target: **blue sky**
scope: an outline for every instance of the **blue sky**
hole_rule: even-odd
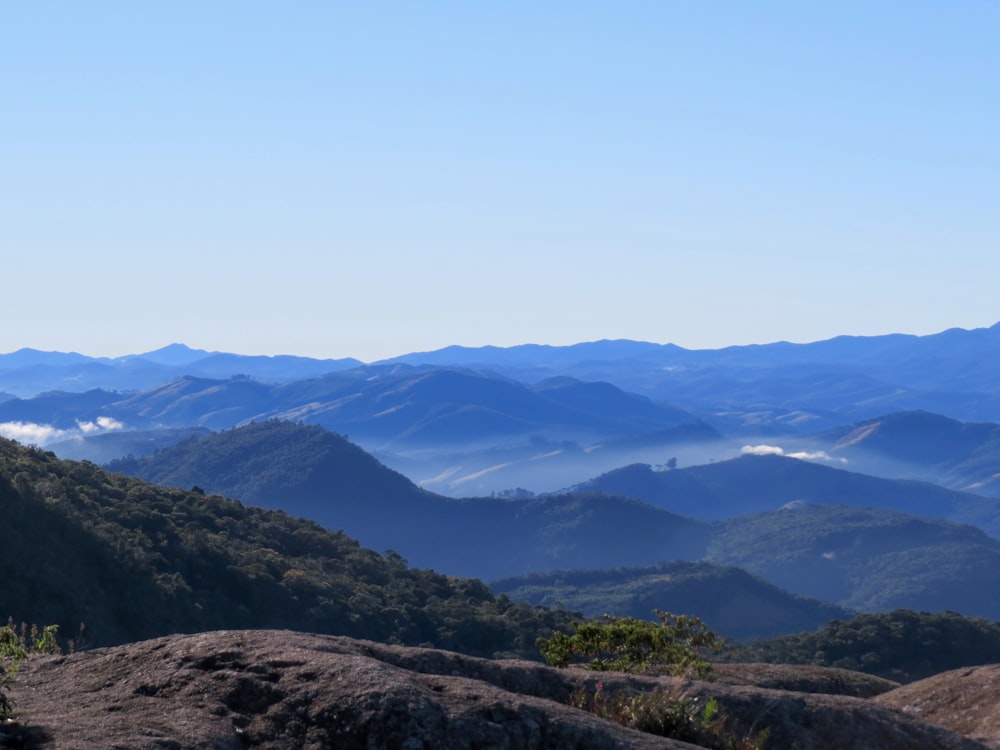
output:
[[[745,343],[989,326],[999,320],[996,289],[1000,269],[1000,5],[992,0],[954,2],[447,2],[37,2],[0,8],[0,247],[5,281],[0,353],[26,346],[107,356],[146,351],[177,341],[212,350],[371,359],[454,344],[568,343],[605,338],[633,338],[705,349]]]

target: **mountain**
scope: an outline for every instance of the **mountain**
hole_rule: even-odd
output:
[[[794,593],[836,603],[858,611],[876,612],[900,608],[933,611],[947,610],[1000,620],[1000,542],[976,528],[889,511],[839,506],[802,506],[772,512],[731,518],[721,522],[704,558],[717,564],[740,567]]]
[[[933,335],[842,336],[824,341],[801,344],[782,342],[707,350],[688,350],[677,346],[628,341],[599,341],[560,347],[528,345],[506,348],[486,347],[479,349],[452,347],[434,352],[408,354],[386,362],[489,369],[510,377],[531,382],[556,375],[609,382],[625,390],[682,405],[687,409],[716,417],[712,424],[727,433],[739,429],[747,434],[792,434],[822,429],[895,411],[922,409],[966,420],[1000,420],[1000,387],[995,375],[1000,369],[1000,323],[975,330],[952,329]]]
[[[348,537],[277,511],[253,508],[196,490],[181,492],[101,470],[93,464],[59,460],[52,454],[0,439],[0,581],[0,609],[19,621],[60,625],[61,632],[73,639],[81,622],[86,628],[79,639],[86,645],[114,644],[170,633],[216,629],[287,628],[414,644],[427,644],[484,655],[513,652],[533,657],[535,636],[566,623],[568,615],[539,610],[495,598],[483,583],[411,568],[397,555],[380,556]]]
[[[571,377],[580,381],[610,383],[622,390],[673,404],[704,416],[717,430],[747,434],[803,434],[900,411],[924,410],[967,421],[1000,421],[1000,386],[994,374],[1000,369],[1000,323],[991,327],[971,330],[952,329],[933,335],[844,336],[805,344],[782,342],[707,350],[689,350],[670,344],[627,341],[597,341],[568,346],[450,347],[434,352],[412,353],[381,362],[374,372],[399,366],[487,372],[531,385],[553,377]],[[26,398],[49,390],[145,390],[181,376],[224,380],[237,375],[272,383],[310,379],[362,365],[354,359],[321,360],[299,357],[256,357],[195,350],[176,344],[152,352],[113,359],[26,350],[0,355],[0,389]]]
[[[489,585],[495,593],[507,595],[514,600],[547,607],[562,607],[595,618],[607,615],[651,619],[653,610],[692,615],[702,619],[716,634],[737,639],[763,638],[817,628],[831,620],[849,617],[851,613],[844,608],[790,594],[737,568],[718,566],[703,562],[674,561],[641,568],[553,571],[491,581]]]
[[[707,526],[629,499],[604,495],[569,495],[522,499],[486,498],[449,499],[420,489],[405,477],[389,469],[343,437],[316,426],[268,420],[181,443],[144,458],[112,462],[107,468],[179,487],[195,487],[248,502],[299,514],[332,529],[342,529],[369,547],[396,550],[416,565],[487,579],[551,568],[645,564],[671,558],[696,558],[702,554],[708,539]]]
[[[486,373],[400,367],[360,368],[290,383],[270,383],[240,376],[219,380],[186,376],[134,394],[97,389],[81,393],[55,391],[0,403],[0,433],[13,437],[44,435],[54,443],[62,441],[68,456],[106,461],[110,439],[88,451],[90,439],[103,430],[120,432],[186,428],[227,429],[240,424],[274,418],[317,424],[347,434],[395,468],[413,473],[426,487],[454,496],[491,493],[527,485],[550,492],[592,474],[639,458],[663,461],[686,451],[705,451],[722,436],[693,414],[601,383],[585,383],[567,378],[554,378],[530,386]],[[123,437],[120,456],[143,453],[141,442],[134,451]]]
[[[831,504],[902,511],[906,513],[974,524],[1000,539],[1000,500],[950,490],[925,482],[885,479],[781,455],[744,455],[736,459],[672,470],[654,470],[650,465],[630,465],[607,473],[573,487],[573,491],[614,493],[636,498],[678,514],[697,518],[720,519],[734,515],[776,510],[787,504]]]
[[[902,476],[929,481],[956,489],[1000,498],[1000,423],[967,423],[924,411],[913,411],[890,414],[834,430],[817,437],[816,444],[867,472],[890,476]]]
[[[25,399],[47,391],[80,392],[97,388],[115,391],[145,390],[161,383],[187,375],[208,378],[227,378],[239,375],[272,382],[283,382],[313,377],[362,365],[357,359],[317,359],[289,356],[249,356],[192,349],[181,344],[173,344],[151,352],[114,358],[87,356],[75,353],[46,352],[30,349],[0,355],[0,388]]]
[[[529,386],[489,374],[452,370],[427,370],[400,366],[392,368],[364,368],[278,385],[241,376],[218,380],[186,376],[131,395],[99,389],[84,393],[55,392],[0,403],[0,421],[44,422],[60,428],[72,427],[74,420],[110,416],[133,428],[202,426],[223,430],[249,420],[273,417],[313,423],[383,443],[456,445],[537,434],[553,439],[619,437],[699,422],[692,414],[601,383],[585,383],[563,378]]]

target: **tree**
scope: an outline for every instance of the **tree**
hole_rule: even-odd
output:
[[[721,640],[698,618],[684,615],[676,615],[654,610],[660,622],[655,622],[628,617],[605,617],[603,622],[576,623],[574,635],[558,632],[550,638],[539,638],[536,642],[546,662],[552,666],[564,667],[576,662],[592,670],[643,671],[655,666],[665,667],[673,675],[708,677],[712,666],[702,656],[703,649],[718,650],[721,646]]]

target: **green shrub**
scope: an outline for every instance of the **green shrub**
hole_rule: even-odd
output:
[[[0,719],[6,719],[10,714],[12,707],[7,691],[12,680],[19,670],[22,662],[31,654],[42,653],[46,654],[61,653],[56,637],[58,626],[52,625],[40,629],[33,624],[30,628],[23,622],[19,629],[10,618],[7,625],[0,627]]]
[[[713,750],[762,750],[767,744],[769,730],[742,729],[734,720],[720,712],[718,702],[712,697],[701,707],[698,702],[662,692],[648,693],[622,692],[610,694],[603,689],[603,683],[598,682],[593,692],[582,688],[571,697],[570,705],[600,717],[643,732],[679,740]]]
[[[704,659],[701,652],[706,649],[717,650],[721,647],[721,641],[699,618],[683,615],[675,615],[655,610],[659,623],[628,617],[605,617],[603,622],[576,623],[573,635],[557,631],[551,638],[539,638],[536,642],[546,663],[561,668],[576,662],[592,670],[644,671],[653,667],[664,667],[669,674],[685,676],[706,677],[711,674],[711,664]]]

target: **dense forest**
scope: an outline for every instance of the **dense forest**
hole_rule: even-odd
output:
[[[82,645],[117,644],[163,634],[226,628],[281,628],[345,635],[413,645],[430,645],[481,655],[514,654],[536,658],[535,638],[569,622],[569,613],[550,612],[494,596],[484,583],[411,568],[402,557],[389,551],[382,555],[360,546],[354,539],[277,511],[255,508],[201,491],[170,489],[105,471],[90,463],[59,460],[53,454],[0,439],[0,580],[0,611],[20,621],[59,625],[64,636],[78,637]]]
[[[900,682],[909,682],[961,667],[1000,662],[1000,623],[977,618],[967,618],[953,612],[932,613],[907,610],[895,610],[885,613],[860,615],[849,620],[834,620],[817,631],[800,633],[740,646],[731,646],[722,656],[728,661],[752,661],[829,666],[869,673]]]

